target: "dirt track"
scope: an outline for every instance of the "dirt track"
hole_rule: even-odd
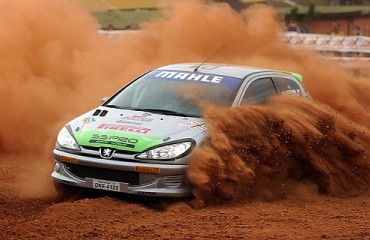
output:
[[[172,199],[142,198],[125,195],[109,195],[99,194],[80,196],[76,196],[72,199],[61,201],[54,198],[49,199],[20,197],[17,188],[13,183],[17,172],[23,169],[9,165],[1,164],[0,181],[0,239],[7,239],[178,239],[321,239],[370,239],[370,194],[351,198],[337,198],[315,194],[307,188],[302,188],[286,199],[271,202],[254,200],[249,202],[219,205],[199,209],[191,208],[191,199],[171,200]]]
[[[98,26],[87,11],[66,1],[53,0],[20,1],[0,1],[2,31],[0,48],[3,54],[0,65],[1,100],[0,137],[0,239],[222,239],[370,239],[370,192],[351,198],[341,198],[318,194],[314,188],[306,186],[299,187],[284,199],[272,201],[253,200],[230,204],[216,205],[198,209],[192,207],[192,199],[177,200],[142,198],[124,195],[99,195],[77,196],[68,200],[58,200],[50,188],[51,154],[57,132],[68,121],[97,103],[104,96],[108,96],[140,74],[155,67],[176,62],[202,62],[230,39],[237,39],[211,60],[212,61],[274,68],[300,72],[304,77],[306,86],[313,98],[348,116],[352,121],[370,129],[370,107],[368,72],[367,67],[364,81],[353,77],[314,53],[294,51],[276,37],[281,25],[271,9],[253,8],[242,16],[233,12],[228,6],[216,4],[206,5],[189,1],[179,1],[167,19],[149,23],[140,34],[129,36],[122,41],[105,39],[96,34]],[[9,153],[26,155],[15,159],[3,156]],[[36,195],[49,192],[48,197]],[[341,168],[337,173],[344,174]]]

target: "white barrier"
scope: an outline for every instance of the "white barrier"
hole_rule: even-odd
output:
[[[370,53],[370,37],[360,36],[340,36],[336,35],[316,34],[303,34],[290,32],[286,34],[287,43],[294,47],[316,49],[314,50],[321,51],[347,52],[366,53]]]
[[[287,32],[283,37],[289,45],[290,45],[294,48],[301,49],[310,49],[315,50],[321,52],[324,56],[347,62],[354,60],[359,61],[370,61],[370,37],[362,36],[344,36],[321,34],[311,34],[303,33]],[[99,33],[109,38],[116,39],[121,36],[125,34],[131,34],[140,32],[140,30],[100,30]]]

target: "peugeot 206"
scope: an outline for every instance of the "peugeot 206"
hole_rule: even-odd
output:
[[[292,72],[223,64],[202,64],[189,63],[170,65],[158,68],[144,74],[128,84],[96,108],[67,123],[59,132],[54,151],[54,169],[51,175],[57,191],[62,194],[70,194],[78,189],[87,188],[150,196],[182,197],[191,195],[191,188],[187,180],[187,169],[192,153],[196,147],[200,145],[207,135],[207,126],[202,116],[202,109],[197,102],[201,101],[220,106],[233,107],[245,104],[262,103],[272,96],[287,94],[309,97],[302,84],[302,76]]]

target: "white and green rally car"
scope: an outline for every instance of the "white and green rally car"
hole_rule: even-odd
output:
[[[186,173],[190,156],[194,149],[201,144],[207,133],[206,123],[202,117],[202,110],[191,97],[187,97],[187,92],[192,92],[197,98],[221,106],[234,107],[243,104],[263,102],[271,96],[285,94],[290,94],[309,97],[301,83],[303,78],[298,74],[280,71],[231,65],[211,64],[191,64],[164,65],[141,76],[123,88],[98,107],[69,122],[58,134],[54,151],[55,165],[54,170],[51,175],[57,190],[62,193],[82,187],[134,194],[153,196],[181,197],[191,195],[191,190],[187,180]]]

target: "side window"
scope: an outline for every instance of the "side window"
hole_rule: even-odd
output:
[[[302,91],[299,86],[296,82],[292,80],[287,78],[283,78],[279,77],[280,78],[274,78],[274,82],[276,87],[279,94],[288,95],[293,95],[302,96]]]
[[[252,82],[249,86],[245,93],[241,102],[241,104],[249,104],[266,102],[267,101],[269,97],[277,95],[274,85],[271,79],[269,78],[261,78],[263,79],[258,79]]]

